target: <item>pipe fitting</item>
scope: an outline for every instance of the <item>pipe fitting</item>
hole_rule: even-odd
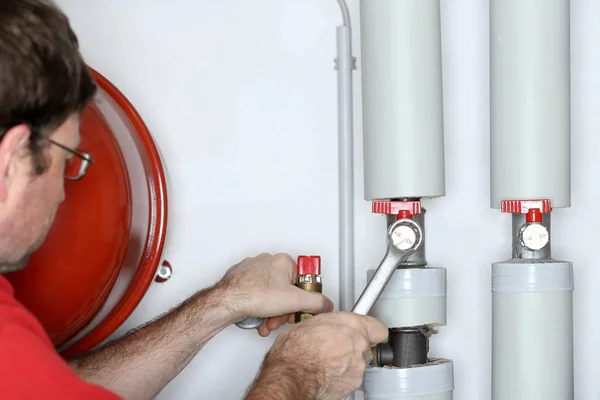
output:
[[[418,365],[426,364],[428,361],[427,355],[429,350],[429,343],[428,339],[429,331],[428,327],[415,327],[411,328],[398,328],[390,329],[389,340],[387,343],[382,343],[372,348],[372,356],[371,365],[376,367],[391,366],[401,368],[409,368]]]
[[[536,220],[528,223],[528,215],[524,213],[516,213],[512,214],[512,236],[513,258],[518,259],[551,259],[551,212],[541,214],[541,221]]]

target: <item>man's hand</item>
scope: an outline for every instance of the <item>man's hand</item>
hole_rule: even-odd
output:
[[[272,255],[264,253],[254,258],[247,258],[228,270],[221,283],[227,288],[227,298],[234,313],[234,322],[238,322],[248,317],[259,317],[268,318],[258,330],[260,336],[266,336],[287,322],[293,322],[295,312],[303,311],[315,314],[333,311],[333,303],[325,295],[305,291],[293,285],[296,274],[296,262],[287,254]]]
[[[279,335],[271,350],[266,357],[259,377],[248,395],[246,400],[271,399],[269,400],[300,399],[343,400],[351,393],[358,389],[362,383],[364,371],[369,363],[371,355],[370,350],[372,346],[387,340],[388,328],[376,319],[348,312],[339,312],[331,314],[315,316],[298,324]]]
[[[263,337],[287,322],[290,314],[297,311],[308,311],[315,314],[333,310],[332,302],[320,294],[310,293],[293,286],[296,268],[294,261],[288,256],[263,254],[255,258],[246,259],[229,270],[221,281],[211,287],[199,292],[167,314],[147,325],[95,351],[70,361],[71,366],[77,374],[89,382],[100,385],[117,393],[126,399],[153,399],[191,360],[209,340],[232,323],[242,320],[249,316],[270,317],[258,330]]]

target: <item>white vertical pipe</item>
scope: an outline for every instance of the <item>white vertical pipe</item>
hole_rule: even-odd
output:
[[[550,199],[553,207],[569,207],[571,202],[570,133],[570,0],[490,0],[491,154],[491,207],[500,208],[502,200]],[[573,400],[573,275],[571,262],[514,259],[493,265],[492,366],[492,400]]]
[[[354,303],[354,210],[353,158],[353,101],[352,76],[353,62],[351,44],[351,31],[347,7],[344,1],[339,0],[344,18],[344,25],[337,27],[337,58],[336,62],[338,74],[338,123],[339,145],[339,246],[340,272],[340,309],[346,311],[351,310]]]
[[[490,36],[491,120],[491,208],[500,208],[502,200],[550,199],[553,207],[569,207],[571,202],[570,185],[570,0],[490,0]]]
[[[573,345],[573,268],[570,262],[527,260],[512,260],[493,264],[492,290],[493,294],[492,341],[492,400],[574,400]]]
[[[363,104],[364,167],[365,198],[369,200],[411,197],[436,197],[445,195],[445,171],[443,120],[441,45],[440,0],[362,0],[360,4]]]
[[[338,0],[343,18],[343,25],[337,28],[337,57],[336,61],[338,74],[338,97],[339,185],[339,246],[340,274],[339,278],[340,286],[340,309],[346,311],[351,310],[355,301],[354,294],[355,277],[354,260],[354,185],[353,106],[352,73],[354,61],[352,54],[352,47],[350,14],[345,0]],[[353,392],[347,399],[354,400],[355,396]]]

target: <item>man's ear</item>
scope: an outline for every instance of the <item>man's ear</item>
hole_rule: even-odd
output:
[[[31,134],[31,130],[27,125],[21,124],[11,128],[5,133],[0,142],[0,203],[5,202],[8,197],[9,186],[12,178],[16,171],[28,144],[28,140]]]

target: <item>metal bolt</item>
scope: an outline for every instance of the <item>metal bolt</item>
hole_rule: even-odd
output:
[[[169,262],[168,261],[164,261],[162,265],[159,268],[155,280],[158,282],[164,282],[170,279],[172,275],[172,268]]]
[[[392,233],[392,242],[394,246],[400,250],[405,251],[412,249],[416,245],[418,237],[418,233],[411,226],[405,225],[400,225],[394,229]]]
[[[546,246],[549,242],[549,233],[546,227],[541,224],[537,223],[533,223],[529,224],[525,224],[522,228],[520,233],[520,237],[522,245],[528,249],[532,251],[536,251],[540,250]]]

